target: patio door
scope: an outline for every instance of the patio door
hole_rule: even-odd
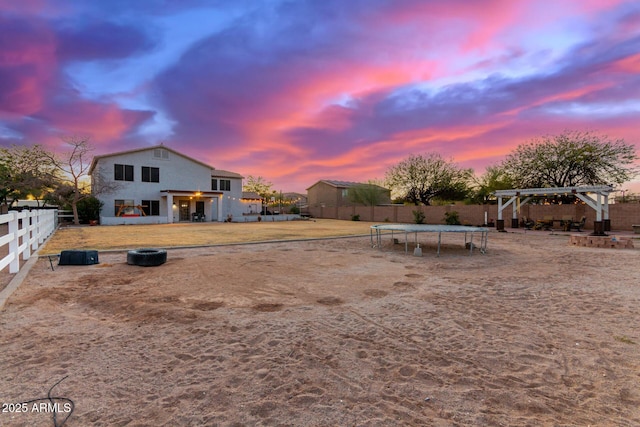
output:
[[[196,213],[198,213],[200,215],[204,215],[205,213],[205,202],[203,201],[196,201],[195,203],[195,207]]]
[[[189,200],[181,200],[179,203],[179,221],[189,221],[191,220],[190,215],[190,204]]]

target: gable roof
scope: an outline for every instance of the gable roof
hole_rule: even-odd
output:
[[[95,167],[100,159],[116,156],[124,155],[146,151],[152,150],[160,148],[164,149],[170,152],[194,162],[215,171],[215,168],[198,160],[185,155],[177,151],[162,144],[157,145],[129,150],[106,154],[102,155],[94,156],[91,165],[87,174],[91,175]]]
[[[243,176],[237,173],[219,169],[213,169],[211,173],[212,177],[223,178],[240,178],[240,179],[244,178]]]

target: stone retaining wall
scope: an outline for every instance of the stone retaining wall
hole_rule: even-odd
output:
[[[579,235],[570,235],[570,244],[575,246],[588,247],[603,248],[626,249],[633,249],[634,247],[633,241],[629,238],[613,236],[601,236]]]

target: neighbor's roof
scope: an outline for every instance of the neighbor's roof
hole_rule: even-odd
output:
[[[242,192],[242,199],[259,200],[263,198],[258,194],[259,193],[254,192]]]
[[[222,170],[218,170],[212,166],[195,159],[166,146],[162,144],[158,144],[158,145],[123,151],[96,156],[94,156],[88,173],[90,176],[100,159],[123,155],[130,154],[162,148],[177,155],[208,168],[212,169],[212,176],[214,175],[220,177],[242,178],[244,177],[236,173]]]
[[[308,188],[307,189],[307,190],[312,187],[318,184],[319,183],[324,183],[337,188],[348,188],[360,185],[368,185],[367,183],[353,182],[349,181],[333,180],[320,180],[315,184]],[[373,184],[377,187],[387,190],[386,188]]]

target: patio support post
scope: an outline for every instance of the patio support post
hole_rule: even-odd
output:
[[[504,222],[502,212],[504,208],[503,207],[502,197],[500,195],[498,198],[498,218],[496,222],[496,230],[499,231],[505,231],[504,228]]]
[[[518,228],[519,224],[518,223],[518,216],[517,214],[519,210],[520,199],[518,196],[515,201],[516,202],[512,204],[512,216],[511,227],[514,228]]]
[[[169,193],[168,195],[167,193],[167,223],[173,223],[173,195]]]
[[[603,213],[604,217],[603,219],[604,231],[611,231],[611,223],[609,217],[609,201],[608,194],[604,192],[604,198]]]
[[[603,209],[602,202],[602,196],[600,193],[596,193],[596,219],[594,222],[594,231],[591,235],[598,236],[602,236],[606,235],[604,232],[604,224],[602,220],[602,213]]]

